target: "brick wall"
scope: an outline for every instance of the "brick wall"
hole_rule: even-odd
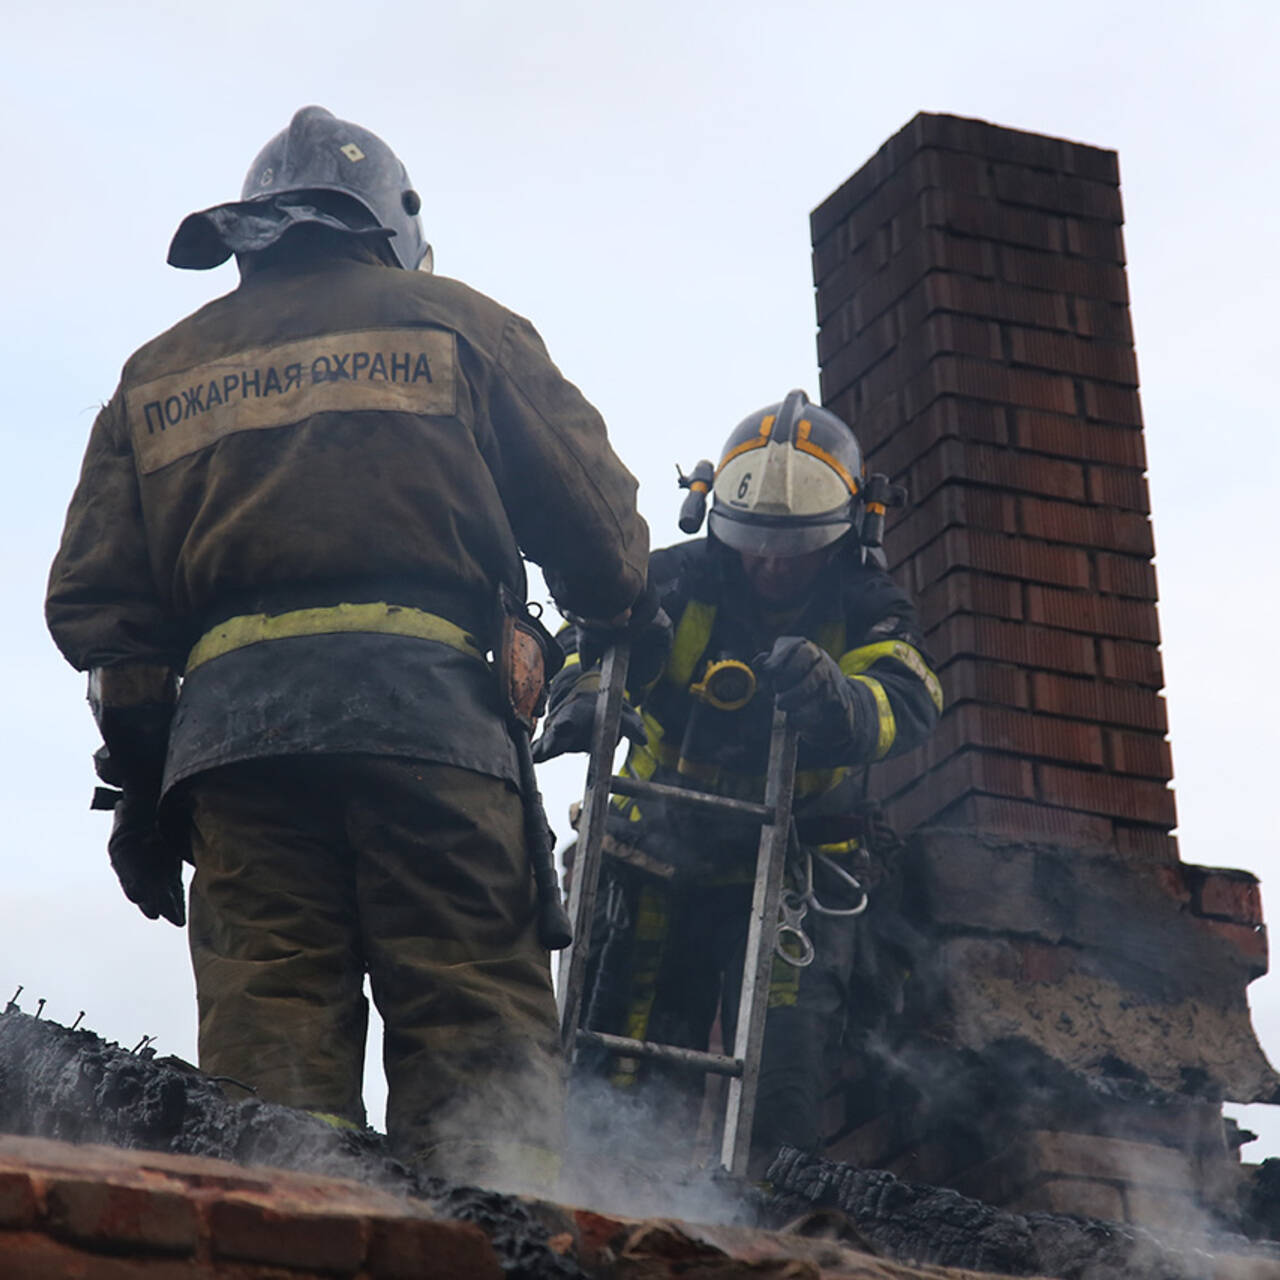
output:
[[[932,822],[1101,847],[1135,860],[1174,860],[1176,819],[1166,727],[1141,413],[1124,262],[1116,153],[951,116],[920,114],[811,214],[822,400],[856,427],[871,467],[908,486],[912,504],[890,527],[885,544],[895,576],[917,595],[949,703],[939,730],[925,749],[879,768],[876,786],[901,830]]]

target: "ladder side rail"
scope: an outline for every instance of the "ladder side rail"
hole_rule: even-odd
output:
[[[746,1175],[755,1108],[768,999],[777,935],[779,907],[784,876],[794,795],[797,734],[788,725],[785,713],[775,708],[771,739],[765,802],[772,810],[772,820],[762,827],[745,955],[733,1056],[744,1063],[743,1076],[730,1080],[721,1155],[722,1164],[732,1175]]]
[[[579,818],[578,841],[568,909],[573,925],[573,942],[560,953],[558,1000],[562,1049],[571,1061],[577,1044],[575,1034],[580,1015],[597,896],[605,823],[610,801],[610,783],[620,724],[630,649],[629,640],[619,640],[606,651],[602,662],[582,811]]]

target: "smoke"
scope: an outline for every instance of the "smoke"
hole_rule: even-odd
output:
[[[676,1076],[656,1072],[634,1085],[619,1088],[601,1076],[578,1071],[569,1092],[566,1120],[566,1155],[557,1198],[573,1205],[631,1217],[664,1217],[711,1224],[745,1224],[757,1221],[759,1195],[748,1185],[730,1176],[720,1167],[717,1116],[724,1110],[714,1083],[705,1095]],[[691,1072],[688,1081],[701,1081],[701,1076]]]

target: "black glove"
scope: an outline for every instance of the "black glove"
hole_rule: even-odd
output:
[[[586,752],[590,750],[596,703],[596,693],[571,694],[549,710],[540,735],[532,744],[532,757],[535,763],[543,763],[560,755],[571,752]],[[647,738],[641,715],[625,701],[622,706],[619,740],[624,736],[639,745],[646,744]]]
[[[109,859],[126,896],[149,919],[164,918],[180,928],[186,923],[182,877],[182,853],[157,825],[158,798],[154,793],[126,790],[116,800],[113,827],[108,843]]]
[[[606,649],[621,639],[629,639],[631,647],[627,684],[628,691],[644,690],[655,682],[664,668],[671,652],[673,641],[673,628],[670,618],[661,607],[656,590],[649,584],[632,606],[625,621],[615,626],[589,621],[578,621],[578,654],[584,670],[600,662]]]
[[[754,665],[761,676],[770,682],[775,692],[778,707],[788,713],[792,723],[803,738],[815,746],[834,748],[841,747],[853,741],[858,704],[852,687],[834,659],[814,641],[794,636],[784,636],[777,639],[769,653],[757,656]]]

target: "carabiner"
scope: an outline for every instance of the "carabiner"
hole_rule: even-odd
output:
[[[803,930],[802,923],[807,911],[807,903],[801,896],[786,890],[780,899],[779,908],[781,920],[778,926],[775,950],[777,957],[793,967],[804,968],[812,964],[816,953],[812,941]],[[794,954],[784,946],[784,935],[790,935],[799,947],[799,954]]]

